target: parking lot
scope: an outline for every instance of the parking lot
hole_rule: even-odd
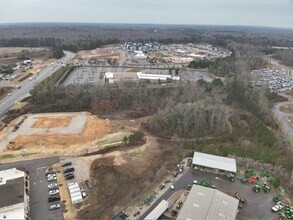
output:
[[[163,199],[167,200],[170,199],[173,194],[178,191],[186,188],[188,184],[193,184],[194,179],[198,181],[205,179],[211,184],[215,185],[217,189],[221,191],[234,197],[235,193],[238,192],[241,197],[247,199],[247,204],[239,203],[243,206],[239,209],[239,213],[237,217],[239,219],[253,219],[258,220],[277,219],[278,215],[274,213],[270,210],[275,204],[273,201],[273,193],[266,193],[262,192],[256,193],[253,190],[253,184],[245,183],[244,184],[237,180],[233,182],[228,181],[225,176],[220,176],[213,173],[210,173],[197,170],[192,170],[188,168],[187,172],[182,175],[175,178],[171,177],[171,181],[175,180],[168,185],[167,184],[168,190],[160,197],[149,207],[148,211],[139,217],[139,219],[144,219]],[[170,190],[170,184],[174,185],[174,190]]]
[[[252,80],[251,81],[251,85],[260,87],[263,86],[267,86],[271,91],[284,92],[293,89],[293,80],[289,78],[291,77],[289,75],[284,68],[270,67],[271,68],[266,68],[257,70],[253,70],[251,73]]]
[[[58,209],[49,211],[49,206],[56,203],[48,203],[48,182],[46,176],[46,169],[51,165],[59,162],[59,157],[54,157],[50,158],[34,160],[19,162],[4,164],[1,165],[0,169],[3,170],[16,167],[22,169],[29,171],[30,181],[30,204],[31,216],[32,220],[38,220],[40,219],[45,220],[49,220],[53,219],[59,220],[63,219],[62,209]]]
[[[65,81],[63,84],[64,86],[73,85],[100,85],[104,84],[104,74],[107,72],[123,72],[134,71],[135,69],[119,67],[82,67],[73,71]],[[204,71],[194,70],[180,70],[179,73],[182,80],[187,81],[187,80],[192,81],[196,81],[200,79],[204,79],[205,81],[210,82],[214,79],[213,78],[209,76],[208,72]],[[170,74],[169,69],[154,69],[142,68],[138,68],[137,71],[148,74],[161,74],[168,75]],[[175,71],[176,70],[173,70],[173,75]]]

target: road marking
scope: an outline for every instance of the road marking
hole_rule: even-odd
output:
[[[36,184],[34,181],[34,186]]]
[[[48,166],[45,166],[37,168],[39,171],[39,169],[43,169],[48,168]]]

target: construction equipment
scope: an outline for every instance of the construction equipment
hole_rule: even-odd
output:
[[[253,176],[255,176],[255,171],[252,169],[246,169],[245,172],[245,178],[247,178],[247,179]]]
[[[285,189],[284,188],[280,186],[279,189],[279,193],[282,197],[285,193]]]
[[[260,177],[268,177],[269,178],[270,177],[270,173],[266,171],[261,171],[260,173]]]
[[[235,180],[235,175],[231,173],[227,174],[228,181],[229,180],[232,182],[236,181]]]
[[[258,183],[254,185],[253,190],[256,192],[260,192],[262,188]]]
[[[292,219],[293,217],[293,206],[287,205],[286,205],[285,209],[284,209],[286,217],[289,219]]]
[[[182,207],[183,202],[181,201],[179,201],[176,207],[177,211],[178,210]]]
[[[279,194],[273,197],[273,201],[277,203],[278,202],[281,200],[281,195]]]
[[[271,187],[266,184],[268,183],[264,182],[261,184],[261,186],[264,191],[265,193],[266,191],[266,193],[271,191]]]
[[[249,183],[256,183],[254,182],[258,180],[258,177],[256,176],[252,176],[246,181]]]
[[[211,184],[206,180],[205,179],[200,181],[199,182],[198,184],[202,186],[211,188]]]
[[[247,200],[245,199],[240,196],[239,192],[236,192],[235,195],[236,200],[237,199],[244,204],[247,204]]]

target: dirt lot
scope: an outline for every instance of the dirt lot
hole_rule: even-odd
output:
[[[14,89],[11,87],[2,87],[0,90],[0,99],[2,99],[4,97]]]
[[[76,55],[75,59],[87,59],[91,58],[104,59],[119,59],[120,55],[113,47],[106,47],[102,48],[99,48],[92,50],[79,51]]]
[[[43,117],[41,118],[37,118],[35,122],[32,126],[32,128],[44,128],[61,127],[68,127],[71,121],[72,117]]]
[[[29,122],[34,124],[31,128],[24,125],[27,121],[24,121],[20,128],[15,132],[11,132],[11,129],[19,122],[20,118],[13,121],[7,128],[2,130],[0,134],[2,138],[1,145],[5,141],[11,141],[4,153],[19,153],[19,149],[28,153],[39,153],[54,154],[58,153],[68,155],[74,154],[77,151],[81,151],[101,140],[109,131],[108,122],[100,119],[93,115],[87,113],[85,124],[80,133],[76,133],[76,127],[74,123],[80,123],[80,121],[71,121],[72,117],[37,117],[35,123]],[[13,135],[11,139],[6,140],[8,137],[7,135]],[[31,135],[24,135],[25,132],[31,132]],[[63,133],[58,134],[59,129]],[[76,113],[78,117],[81,113]],[[67,128],[68,133],[64,133]],[[19,136],[17,136],[16,132],[19,132]],[[70,127],[65,126],[70,124]],[[24,120],[30,120],[28,118]],[[35,130],[36,134],[33,134]]]

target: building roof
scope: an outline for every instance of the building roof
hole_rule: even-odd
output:
[[[213,219],[222,220],[234,220],[236,217],[238,206],[239,201],[238,200],[219,191],[215,189],[205,187],[197,185],[193,185],[193,186],[176,220],[215,220]]]
[[[1,197],[0,202],[0,208],[1,208],[21,203],[25,202],[24,201],[24,172],[20,171],[15,168],[11,169],[0,171],[0,193]]]
[[[147,217],[146,216],[144,220],[155,220],[159,219],[160,216],[168,209],[169,205],[169,204],[166,200],[162,200],[155,208],[155,209],[152,210],[152,213],[151,211]]]
[[[224,157],[208,154],[196,152],[194,152],[193,160],[193,164],[196,165],[212,168],[216,169],[223,170],[231,172],[235,172],[237,171],[236,167],[236,163],[235,159],[231,158]]]

